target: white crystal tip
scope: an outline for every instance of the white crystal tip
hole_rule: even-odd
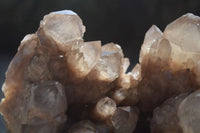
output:
[[[78,15],[76,13],[71,10],[63,10],[59,11],[51,12],[57,14],[61,14],[74,15]]]

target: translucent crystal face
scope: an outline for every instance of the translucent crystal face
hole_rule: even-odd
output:
[[[141,68],[140,64],[136,64],[132,71],[130,72],[132,73],[128,73],[133,77],[134,80],[140,80],[141,78]]]
[[[54,116],[58,115],[58,114],[62,113],[66,110],[67,106],[67,104],[64,89],[60,83],[52,81],[47,81],[49,82],[46,82],[36,85],[31,88],[32,94],[31,102],[32,102],[34,108],[38,108],[40,110],[44,111],[48,114],[50,114]]]
[[[144,41],[141,48],[139,61],[140,61],[141,64],[143,58],[147,53],[148,55],[151,49],[151,53],[155,54],[156,50],[156,48],[162,37],[162,33],[158,27],[154,25],[146,32],[145,36]]]
[[[86,42],[80,43],[80,44],[77,48],[73,50],[69,53],[66,53],[66,57],[69,65],[68,66],[72,69],[74,69],[74,75],[78,77],[76,78],[81,78],[87,75],[98,61],[101,55],[101,42],[99,41],[96,41],[92,42]]]
[[[121,65],[121,60],[122,58],[120,54],[115,52],[104,52],[103,51],[102,56],[99,60],[95,66],[93,70],[98,73],[97,76],[98,79],[101,80],[105,80],[112,81],[118,77],[120,73]]]
[[[76,13],[75,13],[71,11],[63,11],[61,12],[55,12],[48,14],[50,15],[45,16],[43,20],[41,21],[40,26],[41,29],[48,38],[52,39],[60,45],[61,45],[61,49],[70,44],[68,43],[77,40],[81,40],[85,31],[85,27],[83,25],[81,20]]]
[[[157,54],[157,56],[163,60],[163,61],[167,61],[171,56],[171,49],[172,49],[170,44],[168,40],[166,39],[162,39],[158,47]]]
[[[115,112],[116,108],[116,106],[115,102],[111,99],[107,97],[102,99],[97,103],[96,107],[97,105],[96,109],[97,107],[97,109],[100,114],[101,115],[103,116],[101,117],[106,117],[104,118],[112,116]]]
[[[121,56],[117,53],[115,54],[114,54],[107,56],[103,56],[101,62],[102,65],[104,65],[103,68],[104,66],[103,70],[107,73],[107,77],[110,79],[115,79],[119,76],[121,64],[121,62],[118,62],[121,60]]]
[[[172,43],[179,46],[183,50],[189,52],[200,52],[200,45],[199,43],[200,33],[199,29],[200,19],[199,17],[194,15],[190,13],[184,15],[173,22],[167,26],[164,32],[164,37],[168,39]]]
[[[107,43],[109,44],[104,44],[106,45],[102,46],[102,51],[107,52],[117,52],[121,54],[123,57],[123,52],[120,46],[116,44],[112,43]]]
[[[112,80],[116,79],[119,75],[121,70],[120,71],[122,64],[123,53],[120,46],[113,43],[109,43],[103,46],[102,47],[102,56],[96,66],[96,67],[100,73],[99,78],[104,78],[112,81]]]
[[[97,62],[101,55],[101,42],[99,41],[96,41],[92,42],[87,42],[83,43],[80,49],[80,52],[83,53],[83,57],[85,61],[86,63],[87,61],[88,66],[90,69],[91,71],[91,69]]]

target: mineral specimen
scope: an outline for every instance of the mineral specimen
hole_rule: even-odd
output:
[[[125,86],[127,90],[130,85],[130,77],[125,74],[129,64],[128,59],[123,57],[124,56],[120,46],[113,43],[111,43],[101,46],[101,41],[84,42],[82,38],[85,30],[81,20],[75,12],[65,10],[65,11],[53,12],[45,16],[41,22],[38,31],[34,34],[27,35],[22,41],[17,53],[10,64],[6,74],[6,80],[2,88],[6,98],[2,100],[0,107],[0,111],[3,115],[9,132],[14,133],[42,133],[46,132],[51,133],[61,132],[63,123],[69,124],[64,127],[68,127],[83,119],[89,119],[90,116],[98,121],[105,121],[99,125],[103,125],[111,130],[113,126],[103,123],[114,115],[116,108],[116,102],[109,98],[100,98],[110,92],[110,90],[117,90],[117,89]],[[70,132],[92,132],[92,130],[84,129],[85,126],[78,126],[78,130],[72,130],[70,127]],[[82,110],[74,111],[81,108],[84,106],[88,106],[85,112]],[[69,115],[67,120],[67,116],[70,112],[74,112],[77,117]],[[133,126],[136,126],[136,117],[134,120]],[[128,81],[124,81],[123,77],[127,77]],[[90,114],[90,112],[94,112],[92,117]],[[92,107],[95,102],[97,106]],[[69,105],[69,110],[66,109]],[[98,127],[99,124],[94,125]],[[126,85],[122,84],[126,82]]]
[[[1,102],[0,107],[0,111],[3,115],[9,133],[111,133],[131,133],[135,131],[140,132],[139,128],[136,127],[138,121],[139,125],[144,121],[139,119],[139,113],[141,118],[150,117],[153,111],[153,117],[151,120],[151,131],[154,133],[197,133],[200,129],[199,95],[200,79],[200,51],[199,40],[200,36],[199,31],[200,18],[191,14],[184,15],[167,26],[163,33],[154,24],[147,32],[140,53],[139,63],[135,65],[131,72],[127,72],[130,63],[128,58],[124,58],[123,52],[119,44],[109,43],[102,46],[100,41],[84,42],[83,37],[85,30],[81,20],[77,14],[71,11],[66,10],[64,11],[52,12],[44,17],[37,32],[33,34],[26,35],[22,41],[17,53],[11,62],[6,73],[6,79],[2,87],[5,97]]]

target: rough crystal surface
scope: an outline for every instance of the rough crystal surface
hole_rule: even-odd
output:
[[[116,110],[114,115],[112,116],[111,120],[112,126],[113,124],[114,132],[117,133],[132,133],[134,130],[135,129],[138,118],[139,113],[137,109],[134,109],[129,106],[130,107],[120,107]]]
[[[194,133],[198,133],[200,129],[200,90],[197,90],[184,99],[180,104],[177,115],[178,115],[180,123],[179,121],[179,123],[183,130],[183,133],[189,133],[187,132]]]
[[[151,125],[151,129],[153,133],[158,133],[156,132],[165,133],[198,133],[199,131],[199,119],[200,121],[199,113],[200,115],[199,108],[200,107],[199,103],[200,97],[199,99],[200,91],[200,90],[198,90],[190,94],[186,93],[181,94],[173,98],[171,98],[165,101],[161,106],[156,108],[154,111],[153,120],[152,118]]]
[[[154,133],[159,133],[157,132],[164,133],[182,133],[182,129],[179,124],[179,117],[177,115],[177,111],[180,105],[180,103],[189,95],[186,93],[182,94],[178,95],[180,96],[173,97],[167,100],[160,106],[155,109],[154,109],[153,113],[153,117],[151,121],[151,132]]]

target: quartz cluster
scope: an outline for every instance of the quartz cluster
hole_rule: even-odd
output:
[[[111,43],[101,46],[101,41],[84,42],[82,38],[85,30],[81,20],[77,14],[71,11],[65,11],[53,12],[45,16],[41,22],[38,31],[34,34],[27,35],[22,41],[17,53],[11,62],[6,73],[6,80],[2,88],[6,98],[1,101],[0,112],[3,114],[9,133],[58,133],[66,131],[70,133],[87,132],[95,133],[100,132],[104,133],[111,132],[124,133],[122,132],[132,133],[135,129],[139,113],[137,108],[128,105],[118,106],[129,94],[131,84],[130,83],[134,78],[131,74],[127,75],[126,71],[129,65],[129,60],[124,57],[121,47],[117,44]],[[126,100],[136,103],[137,98]],[[113,99],[109,98],[108,95],[113,96]]]
[[[138,92],[139,96],[139,106],[142,111],[153,111],[153,117],[151,121],[151,133],[198,133],[200,125],[200,111],[199,113],[200,100],[199,96],[200,92],[199,88],[200,82],[200,64],[200,46],[199,42],[200,36],[199,26],[200,22],[200,17],[194,15],[190,13],[182,16],[173,22],[168,25],[165,29],[163,33],[155,26],[152,26],[147,32],[145,36],[144,42],[141,49],[140,56],[140,61],[142,73],[142,78],[137,87]]]
[[[17,53],[11,62],[6,73],[6,79],[2,87],[5,97],[1,102],[0,107],[0,111],[3,115],[9,133],[114,133],[133,133],[138,123],[139,115],[154,113],[150,123],[151,133],[198,133],[200,125],[200,92],[198,89],[200,85],[200,46],[199,42],[200,34],[199,28],[200,18],[191,14],[187,14],[179,18],[167,26],[163,33],[154,24],[147,32],[140,53],[139,63],[135,65],[131,72],[127,72],[130,63],[128,58],[125,58],[121,47],[117,44],[109,43],[102,46],[100,41],[84,42],[83,37],[85,28],[81,20],[77,14],[72,11],[67,10],[49,13],[41,22],[39,28],[36,33],[27,35],[21,42]]]

